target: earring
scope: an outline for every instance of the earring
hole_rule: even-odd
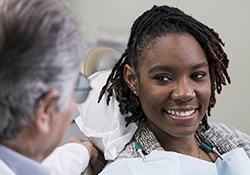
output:
[[[136,95],[136,91],[134,89],[133,93]]]

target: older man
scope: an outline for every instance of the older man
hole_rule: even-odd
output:
[[[83,101],[89,89],[89,85],[87,79],[81,75],[79,77],[79,66],[83,50],[81,38],[79,34],[77,24],[73,19],[69,10],[60,0],[0,0],[0,110],[0,174],[35,175],[43,175],[51,174],[50,170],[40,164],[58,145],[73,118],[73,114],[75,110],[76,100]],[[75,159],[60,167],[58,171],[61,174],[66,174],[64,169],[71,166],[73,167],[76,163],[84,169],[91,158],[96,160],[97,152],[90,143],[86,143],[79,139],[74,139],[73,142],[65,145],[67,152],[59,151],[61,155],[70,153],[70,148],[74,147],[75,155]],[[52,164],[48,166],[54,168]],[[57,161],[61,161],[59,157]]]

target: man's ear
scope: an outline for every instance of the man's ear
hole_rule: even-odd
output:
[[[137,79],[135,70],[130,66],[127,63],[124,67],[124,77],[127,84],[131,90],[131,92],[132,90],[134,94],[137,94]]]
[[[50,128],[50,124],[52,117],[57,111],[57,102],[59,95],[58,91],[56,90],[52,90],[47,93],[40,99],[40,103],[37,110],[36,111],[36,115],[34,121],[36,127],[38,132],[41,133],[46,134],[49,132]]]

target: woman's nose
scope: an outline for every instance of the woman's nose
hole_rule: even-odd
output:
[[[183,81],[179,81],[176,85],[176,87],[173,91],[171,95],[171,96],[173,100],[182,101],[188,101],[195,97],[195,95],[196,95],[193,87],[191,82],[188,82],[188,80],[181,80]]]

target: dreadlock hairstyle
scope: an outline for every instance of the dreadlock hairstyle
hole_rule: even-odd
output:
[[[122,115],[127,115],[126,120],[126,126],[130,123],[135,122],[145,117],[138,98],[130,89],[126,83],[124,78],[123,71],[126,64],[130,65],[138,73],[139,65],[142,60],[144,54],[147,52],[148,48],[154,44],[155,39],[168,34],[181,33],[189,33],[195,38],[202,48],[206,55],[209,66],[209,70],[211,79],[211,95],[209,105],[207,112],[203,118],[202,123],[206,131],[209,127],[207,120],[207,115],[210,116],[210,110],[214,107],[216,102],[215,94],[216,90],[219,95],[222,90],[222,85],[226,85],[227,81],[229,84],[231,81],[227,71],[229,61],[226,54],[223,49],[224,43],[215,31],[177,8],[166,6],[153,6],[150,10],[146,11],[136,19],[131,29],[130,37],[125,51],[119,60],[113,68],[105,84],[100,93],[99,102],[106,91],[107,91],[107,104],[109,104],[110,98],[114,95],[119,104],[120,111]]]

